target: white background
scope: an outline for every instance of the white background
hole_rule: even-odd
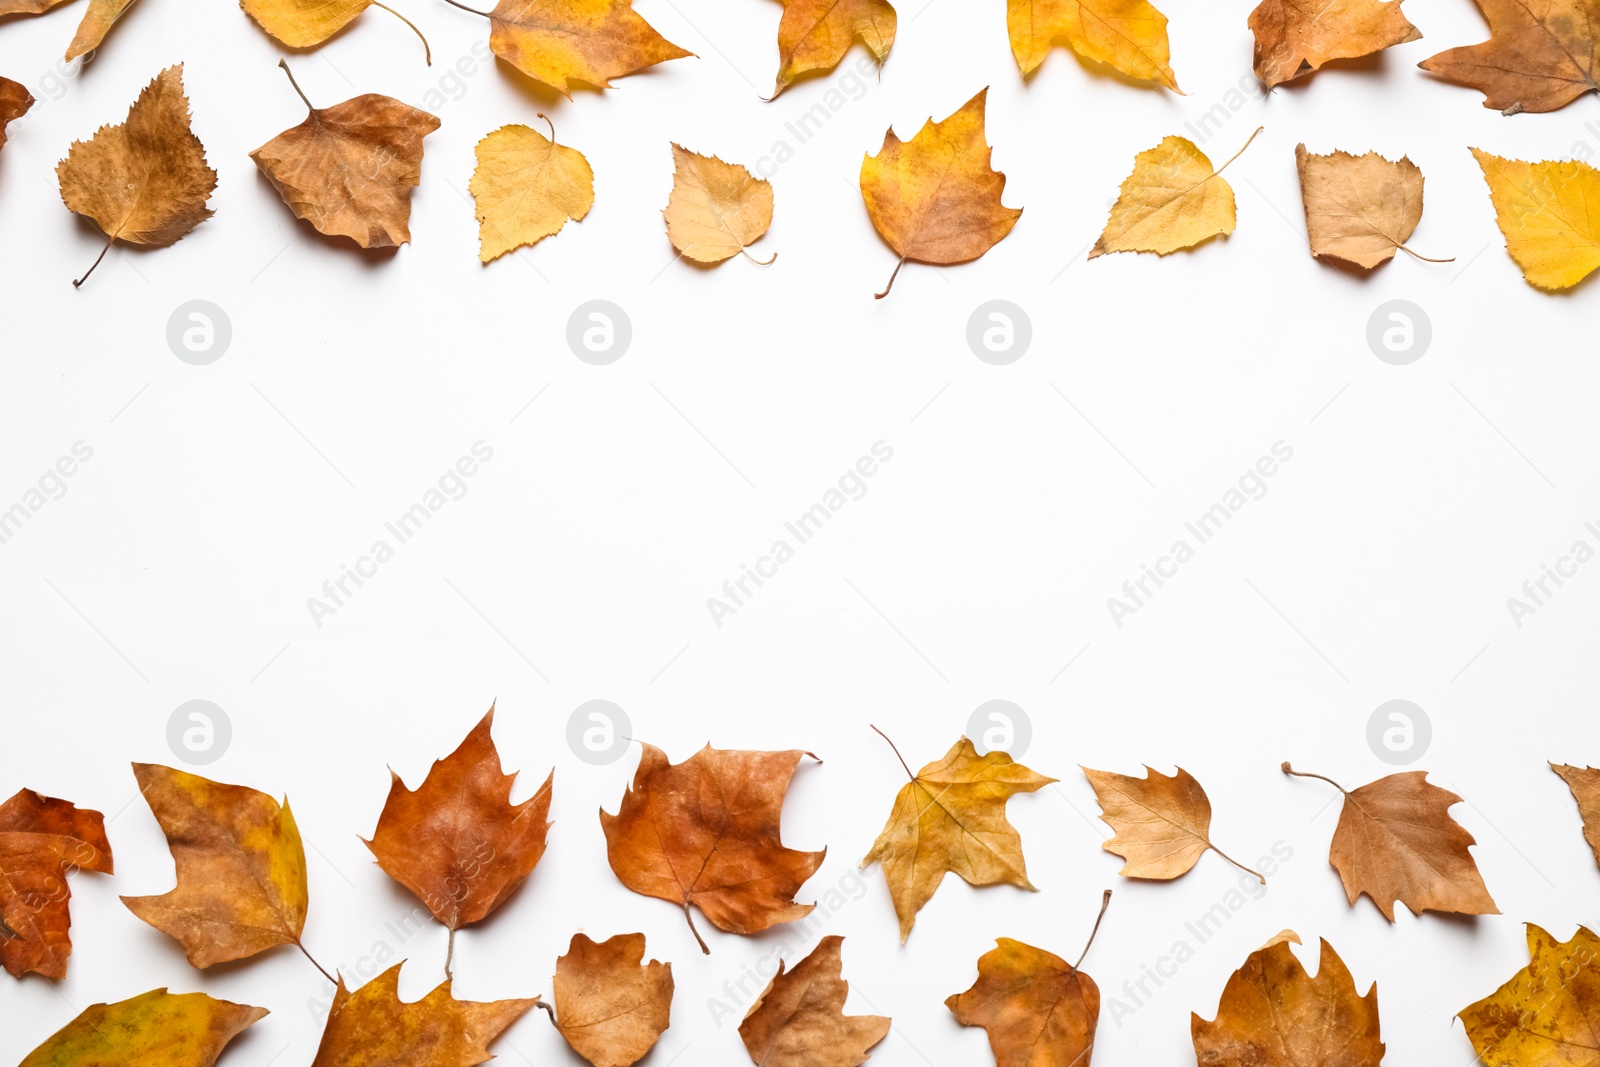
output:
[[[1588,96],[1555,115],[1504,118],[1414,68],[1428,54],[1486,36],[1466,0],[1408,0],[1424,40],[1244,105],[1203,147],[1220,162],[1261,123],[1267,130],[1231,169],[1239,231],[1189,254],[1082,259],[1136,153],[1200,118],[1249,72],[1248,0],[1167,5],[1180,97],[1119,82],[1057,51],[1025,86],[1008,51],[1002,3],[908,6],[887,68],[777,171],[768,269],[738,259],[708,272],[675,261],[659,215],[671,184],[669,140],[753,165],[842,75],[801,83],[772,103],[777,3],[641,0],[640,10],[666,37],[699,54],[566,102],[491,64],[454,77],[414,200],[413,245],[383,257],[327,242],[293,219],[246,153],[305,115],[276,66],[281,51],[232,4],[142,0],[56,100],[42,88],[83,6],[0,26],[0,69],[42,100],[0,155],[0,289],[7,297],[0,421],[0,505],[9,506],[80,439],[95,455],[0,553],[5,734],[0,793],[27,786],[107,812],[118,874],[73,878],[74,955],[66,982],[0,980],[0,1058],[14,1062],[85,1006],[171,985],[273,1009],[224,1059],[234,1067],[309,1064],[321,1030],[304,1006],[323,981],[292,949],[202,975],[115,899],[169,889],[172,865],[126,762],[171,762],[165,723],[182,700],[216,700],[234,720],[233,748],[204,773],[289,796],[307,839],[313,905],[305,941],[327,965],[354,970],[413,903],[373,865],[356,835],[372,832],[392,766],[414,785],[498,698],[497,741],[524,794],[556,768],[550,852],[521,894],[458,944],[458,994],[479,999],[541,993],[571,934],[641,930],[678,978],[673,1024],[649,1063],[743,1063],[733,1025],[715,1026],[705,1004],[774,942],[717,935],[702,958],[672,905],[627,893],[608,870],[596,809],[615,806],[635,760],[591,768],[566,749],[565,720],[579,702],[603,696],[627,708],[637,734],[682,760],[700,746],[813,749],[784,813],[788,844],[830,850],[804,901],[845,880],[880,828],[904,775],[868,722],[889,731],[914,767],[942,756],[982,700],[1014,699],[1034,722],[1025,762],[1062,783],[1010,804],[1039,894],[945,882],[902,949],[881,873],[835,918],[856,1010],[895,1018],[878,1063],[990,1063],[983,1032],[958,1028],[944,1006],[998,935],[1077,955],[1104,886],[1119,891],[1086,966],[1107,995],[1096,1063],[1185,1063],[1191,1010],[1212,1017],[1225,978],[1278,929],[1331,939],[1363,987],[1376,980],[1391,1063],[1469,1063],[1473,1052],[1453,1014],[1526,963],[1521,924],[1594,922],[1600,879],[1565,787],[1543,764],[1600,759],[1592,715],[1600,567],[1584,570],[1518,629],[1504,603],[1600,516],[1593,285],[1555,297],[1528,288],[1507,256],[1469,146],[1536,160],[1599,146]],[[1337,813],[1327,786],[1280,775],[1284,758],[1354,786],[1388,772],[1364,740],[1371,709],[1399,696],[1429,711],[1435,741],[1417,766],[1468,799],[1455,809],[1503,915],[1468,922],[1348,907],[1325,856]],[[171,249],[113,254],[80,292],[68,285],[98,253],[100,236],[60,205],[52,169],[71,141],[115,120],[161,67],[184,60],[196,130],[220,176],[213,218]],[[988,136],[1021,222],[988,256],[956,269],[907,265],[888,300],[873,302],[895,262],[866,219],[856,183],[862,153],[954,110],[989,84]],[[1218,844],[1248,861],[1282,840],[1295,858],[1135,1016],[1112,1023],[1109,1003],[1238,881],[1216,855],[1169,885],[1120,880],[1080,764],[1123,771],[1184,765],[1211,793]],[[1417,251],[1456,263],[1397,262],[1357,280],[1308,257],[1292,150],[1408,153],[1428,177]],[[594,165],[597,201],[588,220],[484,269],[467,186],[479,137],[541,111]],[[376,90],[416,104],[488,35],[485,22],[430,0],[406,0],[435,49],[429,70],[410,31],[379,10],[293,65],[316,103]],[[1295,457],[1142,611],[1116,628],[1104,603],[1280,439]],[[714,627],[704,603],[880,439],[895,457],[741,612]],[[495,456],[418,537],[319,629],[305,604],[480,439]],[[607,368],[580,363],[563,340],[570,311],[592,297],[615,301],[632,317],[633,347]],[[1035,340],[1012,366],[980,363],[964,340],[968,314],[994,297],[1026,308]],[[197,297],[226,309],[234,342],[213,366],[189,367],[167,350],[167,316]],[[1434,342],[1413,366],[1380,363],[1364,341],[1369,314],[1395,297],[1425,308]],[[544,1019],[528,1016],[496,1048],[506,1063],[573,1063]],[[404,994],[418,997],[440,977],[442,929],[405,943]]]

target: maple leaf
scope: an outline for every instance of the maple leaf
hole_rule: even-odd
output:
[[[1056,43],[1064,43],[1081,57],[1107,65],[1130,78],[1147,81],[1181,94],[1170,63],[1166,17],[1147,0],[1007,0],[1007,29],[1014,57],[1024,77],[1036,71]]]
[[[887,0],[779,0],[785,6],[778,33],[780,64],[772,100],[803,75],[834,68],[843,58],[855,40],[860,40],[880,66],[886,58],[896,37],[897,17],[895,10]]]
[[[1394,919],[1394,902],[1399,900],[1418,916],[1425,910],[1470,915],[1499,913],[1468,850],[1475,838],[1449,816],[1448,809],[1463,798],[1426,781],[1426,771],[1393,773],[1350,792],[1322,775],[1296,771],[1286,762],[1281,767],[1286,774],[1319,779],[1341,790],[1344,803],[1330,846],[1330,863],[1339,873],[1351,907],[1364,892],[1391,923]]]
[[[554,771],[532,797],[514,806],[508,801],[516,774],[504,774],[491,734],[494,712],[493,707],[450,756],[435,762],[421,785],[413,791],[391,770],[391,787],[372,839],[364,841],[384,871],[411,891],[450,932],[452,952],[455,930],[486,918],[519,888],[545,853]]]
[[[865,155],[860,172],[860,186],[868,213],[879,234],[901,258],[878,300],[887,296],[901,267],[908,260],[940,265],[965,262],[978,258],[1009,233],[1023,211],[1002,205],[1005,176],[990,167],[991,152],[984,134],[986,87],[950,116],[938,122],[929,119],[910,142],[902,142],[890,127],[878,156]]]
[[[363,248],[388,248],[409,242],[410,195],[420,181],[424,137],[440,128],[437,117],[384,95],[365,94],[324,109],[314,108],[294,80],[285,61],[279,63],[310,112],[304,122],[280,134],[249,154],[295,215],[325,235],[347,237]]]
[[[1223,853],[1209,838],[1211,815],[1210,802],[1198,781],[1180,767],[1170,777],[1147,767],[1144,779],[1083,767],[1083,772],[1096,793],[1104,819],[1116,833],[1102,843],[1102,848],[1126,859],[1120,875],[1151,880],[1170,880],[1189,872],[1207,850],[1213,851],[1233,865],[1265,882],[1265,878]]]
[[[1420,256],[1404,244],[1414,231],[1423,211],[1423,176],[1419,168],[1406,157],[1395,163],[1372,151],[1360,156],[1338,151],[1328,155],[1310,154],[1302,143],[1295,148],[1312,256],[1336,258],[1368,271],[1392,258],[1397,248],[1427,262],[1447,262]]]
[[[803,752],[796,750],[773,752],[717,750],[708,745],[684,762],[673,766],[661,750],[645,743],[633,782],[615,815],[599,812],[611,867],[620,881],[634,892],[679,904],[703,952],[710,950],[693,925],[692,904],[721,930],[745,935],[806,916],[815,906],[794,903],[795,892],[818,869],[827,850],[806,852],[789,849],[781,844],[779,826],[784,796]]]
[[[1189,139],[1169,135],[1156,147],[1137,154],[1133,172],[1125,179],[1101,236],[1088,255],[1090,259],[1110,252],[1143,251],[1163,255],[1197,245],[1214,236],[1232,234],[1237,216],[1232,188],[1219,176],[1262,131],[1259,127],[1239,150],[1215,171],[1208,157]]]
[[[89,1007],[22,1060],[21,1067],[210,1067],[233,1038],[269,1013],[267,1009],[218,1000],[201,993],[171,994],[164,987],[112,1004],[98,1003]]]
[[[1582,822],[1583,834],[1598,864],[1600,864],[1600,769],[1552,764],[1551,768],[1568,786],[1577,804]]]
[[[392,1067],[400,1064],[433,1067],[473,1067],[492,1058],[487,1046],[536,1003],[536,998],[480,1002],[457,1000],[452,995],[452,984],[448,979],[420,1000],[406,1004],[399,999],[398,984],[401,964],[397,963],[352,993],[347,989],[341,976],[312,1067]]]
[[[9,935],[0,938],[0,963],[16,978],[31,971],[56,980],[65,978],[71,949],[68,872],[81,869],[107,874],[113,873],[113,860],[101,813],[24,789],[0,805],[0,921]]]
[[[136,916],[182,943],[191,966],[203,969],[219,963],[250,957],[279,945],[293,944],[305,951],[300,941],[308,908],[305,859],[300,835],[289,806],[251,788],[220,783],[170,767],[135,763],[133,767],[141,791],[168,840],[177,873],[177,887],[164,895],[120,898]]]
[[[0,76],[0,149],[6,144],[6,128],[9,123],[25,114],[36,101],[22,84]]]
[[[1594,1063],[1595,1056],[1594,1020],[1600,1012],[1600,937],[1581,925],[1567,942],[1559,942],[1543,928],[1529,922],[1525,926],[1530,962],[1493,993],[1458,1012],[1477,1055],[1475,1061],[1487,1067],[1551,1067]]]
[[[892,1020],[881,1016],[847,1016],[843,1013],[849,986],[842,978],[842,936],[830,935],[822,938],[814,949],[790,971],[780,959],[777,973],[740,1023],[739,1032],[752,1061],[759,1067],[855,1067],[869,1058],[869,1050],[887,1036]]]
[[[1488,184],[1498,226],[1505,238],[1507,249],[1529,283],[1544,290],[1572,288],[1600,265],[1600,171],[1580,161],[1526,162],[1502,158],[1478,149],[1471,149]]]
[[[766,266],[775,260],[776,254],[765,261],[755,260],[745,248],[766,233],[773,213],[773,193],[769,181],[754,178],[745,167],[686,150],[672,143],[675,171],[669,202],[663,213],[671,242],[686,258],[711,265],[742,253],[753,262]]]
[[[1198,1063],[1204,1067],[1298,1067],[1303,1064],[1326,1064],[1341,1067],[1379,1067],[1385,1047],[1381,1039],[1375,982],[1360,996],[1348,968],[1326,940],[1321,941],[1317,977],[1311,977],[1288,947],[1300,939],[1287,930],[1250,955],[1243,966],[1227,980],[1214,1021],[1205,1021],[1197,1014],[1191,1014],[1191,1033]]]
[[[1099,915],[1077,963],[1069,964],[1051,952],[1008,938],[997,938],[997,946],[978,959],[978,979],[968,991],[948,997],[944,1003],[962,1025],[983,1027],[987,1032],[997,1067],[1045,1067],[1089,1064],[1098,1021],[1101,994],[1095,981],[1079,969],[1094,939],[1111,897],[1111,890],[1105,890]]]
[[[898,791],[888,822],[860,866],[881,862],[899,922],[901,942],[906,940],[922,907],[931,899],[946,874],[952,871],[973,886],[1008,884],[1031,891],[1036,890],[1027,877],[1020,835],[1005,817],[1006,800],[1019,793],[1032,792],[1056,781],[1013,761],[1006,752],[995,750],[980,757],[970,739],[961,737],[940,761],[928,764],[914,776],[896,748],[895,753],[911,781]]]
[[[632,0],[500,0],[491,12],[480,11],[453,0],[445,0],[453,6],[491,20],[490,46],[493,53],[526,75],[570,97],[574,82],[611,89],[611,78],[629,74],[664,61],[694,56],[664,38],[632,8]]]
[[[670,964],[653,960],[644,965],[645,939],[643,933],[623,934],[598,943],[581,933],[573,936],[567,954],[558,958],[553,983],[555,1025],[572,1049],[595,1067],[629,1067],[645,1056],[668,1027],[674,986]]]
[[[1444,78],[1480,90],[1485,96],[1484,106],[1508,113],[1554,111],[1600,86],[1595,75],[1600,36],[1591,5],[1585,0],[1474,0],[1492,31],[1490,39],[1480,44],[1450,49],[1422,61],[1418,66]]]
[[[116,240],[151,246],[171,245],[212,214],[205,205],[216,185],[216,172],[207,165],[203,145],[192,132],[180,65],[165,69],[141,92],[121,126],[102,126],[90,141],[75,141],[56,169],[63,201],[71,211],[91,218],[108,237],[96,262],[74,285],[82,285]]]
[[[431,48],[418,27],[395,9],[377,0],[240,0],[240,7],[267,33],[291,48],[308,49],[323,44],[371,6],[377,7],[390,13],[411,29],[424,44],[426,63],[431,66]]]
[[[468,187],[475,200],[480,232],[480,261],[487,263],[519,247],[533,244],[560,231],[568,219],[582,221],[594,203],[593,173],[587,160],[578,150],[555,143],[553,123],[541,113],[550,125],[550,139],[525,125],[507,125],[485,136],[476,147],[477,165]]]
[[[1249,15],[1248,24],[1255,37],[1254,73],[1269,88],[1311,74],[1331,60],[1355,58],[1370,55],[1387,48],[1420,39],[1422,33],[1401,12],[1401,0],[1263,0]]]

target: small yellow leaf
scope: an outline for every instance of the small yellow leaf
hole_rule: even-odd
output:
[[[855,40],[860,39],[879,64],[886,58],[896,36],[897,14],[887,0],[783,0],[784,10],[778,33],[780,64],[774,98],[800,77],[814,71],[832,69],[840,62]]]
[[[1007,0],[1007,30],[1015,59],[1024,76],[1034,72],[1057,42],[1064,43],[1083,58],[1103,63],[1132,78],[1150,81],[1175,92],[1180,92],[1170,61],[1166,17],[1147,0]]]
[[[1088,258],[1112,252],[1141,251],[1164,255],[1196,245],[1212,237],[1234,232],[1236,213],[1233,191],[1219,173],[1233,160],[1214,170],[1211,161],[1193,142],[1178,136],[1167,136],[1158,146],[1137,154],[1134,169],[1122,186],[1105,228]]]
[[[611,88],[610,78],[630,74],[657,63],[694,55],[665,39],[632,8],[632,0],[501,0],[488,16],[491,22],[490,47],[495,54],[518,70],[570,97],[574,81],[602,88]]]
[[[664,215],[670,241],[685,256],[700,263],[715,264],[743,252],[766,232],[770,225],[773,211],[773,194],[769,181],[754,178],[745,167],[684,149],[672,144],[675,166],[674,183]],[[765,261],[752,260],[766,266],[775,256]]]
[[[1475,148],[1471,149],[1484,174],[1508,252],[1532,285],[1547,290],[1569,289],[1600,266],[1600,171],[1578,160],[1529,162],[1502,158]]]

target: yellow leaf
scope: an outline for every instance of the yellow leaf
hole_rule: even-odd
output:
[[[632,8],[632,0],[500,0],[491,12],[476,11],[453,0],[446,2],[491,19],[490,47],[495,54],[523,73],[570,97],[574,81],[602,88],[611,88],[610,79],[665,61],[694,55],[666,40]]]
[[[431,49],[419,29],[396,10],[377,0],[240,0],[241,8],[268,33],[291,48],[313,48],[325,42],[370,7],[375,6],[389,12],[409,27],[424,42],[426,59],[431,65]]]
[[[480,232],[480,260],[485,263],[517,248],[533,244],[562,230],[567,220],[582,221],[594,203],[593,174],[588,162],[580,151],[555,143],[552,123],[550,139],[525,125],[507,125],[485,136],[476,147],[477,166],[468,187],[475,200]]]
[[[1150,81],[1175,92],[1180,92],[1170,62],[1166,17],[1147,0],[1007,0],[1007,30],[1016,62],[1025,76],[1037,69],[1056,42],[1064,43],[1083,58],[1103,63],[1131,78]]]
[[[269,1013],[266,1009],[218,1000],[201,993],[170,994],[163,987],[114,1004],[93,1004],[25,1058],[19,1067],[210,1067],[233,1038]]]
[[[761,265],[771,264],[776,255],[763,262],[750,257],[745,248],[760,238],[770,226],[773,209],[773,193],[769,181],[754,178],[745,167],[686,150],[674,143],[672,147],[675,165],[674,183],[664,215],[670,241],[684,256],[701,263],[714,264],[741,253]]]
[[[897,18],[894,8],[885,0],[783,0],[784,10],[778,33],[780,64],[774,98],[801,76],[814,71],[831,69],[839,63],[856,39],[861,40],[879,64],[886,58],[896,36]]]
[[[1502,158],[1475,148],[1473,152],[1488,183],[1499,226],[1505,238],[1508,252],[1532,285],[1547,290],[1571,288],[1600,266],[1600,171],[1580,161],[1526,162]]]
[[[1214,236],[1233,233],[1236,216],[1233,190],[1219,175],[1243,149],[1214,171],[1209,158],[1188,139],[1169,135],[1156,147],[1137,154],[1133,171],[1123,183],[1105,229],[1087,258],[1112,252],[1143,251],[1164,255],[1199,244]]]
[[[1457,1013],[1483,1067],[1576,1067],[1595,1063],[1595,1019],[1600,1012],[1600,975],[1595,964],[1600,955],[1600,937],[1582,925],[1567,942],[1559,942],[1539,926],[1529,923],[1525,929],[1530,958],[1528,965],[1517,972],[1494,993]]]
[[[1005,176],[992,169],[984,129],[986,87],[948,118],[938,122],[929,119],[910,142],[902,142],[890,128],[878,155],[864,157],[860,175],[861,188],[870,219],[883,238],[900,257],[894,273],[908,260],[940,265],[960,263],[976,259],[1008,234],[1023,211],[1002,205]],[[895,278],[891,276],[889,284],[878,297],[886,296]]]

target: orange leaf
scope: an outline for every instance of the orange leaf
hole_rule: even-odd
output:
[[[71,950],[68,872],[81,868],[109,875],[114,870],[111,851],[105,833],[103,816],[96,811],[77,808],[69,802],[22,790],[0,806],[0,924],[0,962],[16,978],[33,971],[51,979],[64,979]]]
[[[573,936],[567,954],[558,958],[553,983],[556,1026],[571,1048],[595,1067],[629,1067],[647,1054],[668,1027],[674,986],[670,964],[653,961],[644,965],[645,937],[639,933],[618,935],[598,944],[582,933]]]
[[[448,979],[421,1000],[407,1004],[398,998],[399,963],[351,993],[340,978],[328,1020],[312,1067],[473,1067],[492,1058],[487,1046],[536,1003],[536,998],[475,1002],[454,999]]]
[[[741,1023],[739,1033],[753,1062],[759,1067],[855,1067],[869,1058],[869,1050],[888,1034],[892,1020],[881,1016],[847,1016],[843,1013],[849,986],[842,978],[842,936],[832,935],[822,938],[814,950],[789,972],[780,959],[777,973]]]

